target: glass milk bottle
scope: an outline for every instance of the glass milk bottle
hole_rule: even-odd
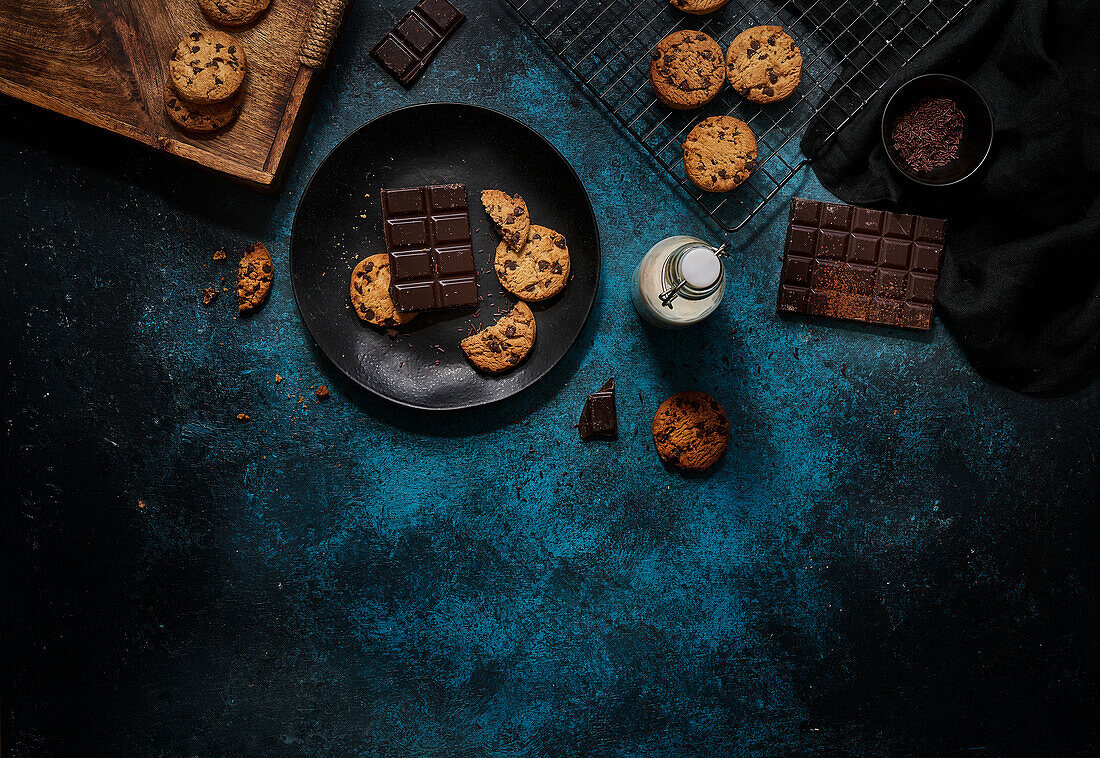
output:
[[[631,297],[637,311],[644,320],[657,327],[667,329],[677,329],[702,321],[716,309],[724,297],[725,279],[721,260],[726,254],[726,244],[716,248],[692,236],[680,235],[666,238],[657,243],[647,252],[634,271],[631,288]]]

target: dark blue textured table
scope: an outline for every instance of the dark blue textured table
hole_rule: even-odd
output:
[[[644,329],[629,304],[628,276],[649,245],[671,233],[721,236],[583,93],[499,0],[468,0],[468,21],[416,86],[406,94],[366,54],[410,3],[387,0],[353,7],[286,190],[267,199],[121,140],[12,102],[0,103],[3,463],[2,743],[5,756],[697,756],[1096,755],[1096,559],[1100,388],[1052,400],[1022,397],[977,377],[939,321],[927,335],[776,317],[774,303],[787,198],[827,196],[807,171],[734,241],[726,303],[711,320],[684,333]],[[564,362],[532,390],[488,410],[436,416],[392,407],[346,383],[313,346],[296,312],[285,267],[294,208],[313,169],[340,139],[371,118],[408,102],[468,101],[510,112],[548,137],[578,170],[594,202],[604,246],[602,291],[583,336]],[[712,392],[730,413],[733,443],[723,462],[705,477],[684,478],[659,464],[648,428],[662,398],[686,388]],[[278,271],[269,304],[253,319],[237,320],[231,291],[204,307],[202,289],[234,276],[234,252],[257,239],[271,247]],[[618,385],[621,441],[581,445],[573,428],[585,397],[611,375]],[[321,383],[333,391],[323,402],[310,394]]]

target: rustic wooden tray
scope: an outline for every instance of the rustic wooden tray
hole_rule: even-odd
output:
[[[227,30],[245,46],[249,70],[241,115],[232,126],[212,136],[192,135],[177,129],[164,112],[164,93],[168,57],[187,32],[216,28],[202,13],[196,0],[0,0],[0,92],[125,136],[271,193],[278,190],[308,117],[320,71],[343,17],[349,0],[273,0],[267,13],[248,28]]]

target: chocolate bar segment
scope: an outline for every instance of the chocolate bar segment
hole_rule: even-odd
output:
[[[473,253],[465,185],[453,184],[382,190],[381,195],[384,236],[391,263],[391,296],[398,311],[419,311],[475,305],[478,301],[476,269]]]
[[[799,313],[923,330],[928,330],[944,246],[946,220],[796,198],[792,199],[777,305],[778,312]]]
[[[447,0],[421,0],[371,49],[371,55],[400,83],[407,88],[411,86],[435,56],[444,43],[465,20],[465,16]]]
[[[616,439],[618,430],[615,396],[614,379],[609,379],[598,392],[588,395],[578,425],[579,436],[586,441],[593,438],[600,437],[608,439]]]

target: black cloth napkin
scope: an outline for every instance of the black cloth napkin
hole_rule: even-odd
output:
[[[937,292],[937,308],[975,367],[988,378],[1027,393],[1062,393],[1084,385],[1100,371],[1100,0],[977,0],[941,36],[893,75],[879,93],[830,139],[854,97],[872,91],[874,64],[858,75],[861,58],[844,66],[832,91],[837,104],[812,119],[801,145],[823,185],[844,201],[948,218],[948,247]],[[995,116],[994,148],[982,173],[953,188],[925,189],[906,181],[889,164],[880,138],[880,121],[886,98],[905,80],[929,72],[952,74],[968,81],[986,98]],[[825,20],[842,28],[847,22],[842,14]]]

